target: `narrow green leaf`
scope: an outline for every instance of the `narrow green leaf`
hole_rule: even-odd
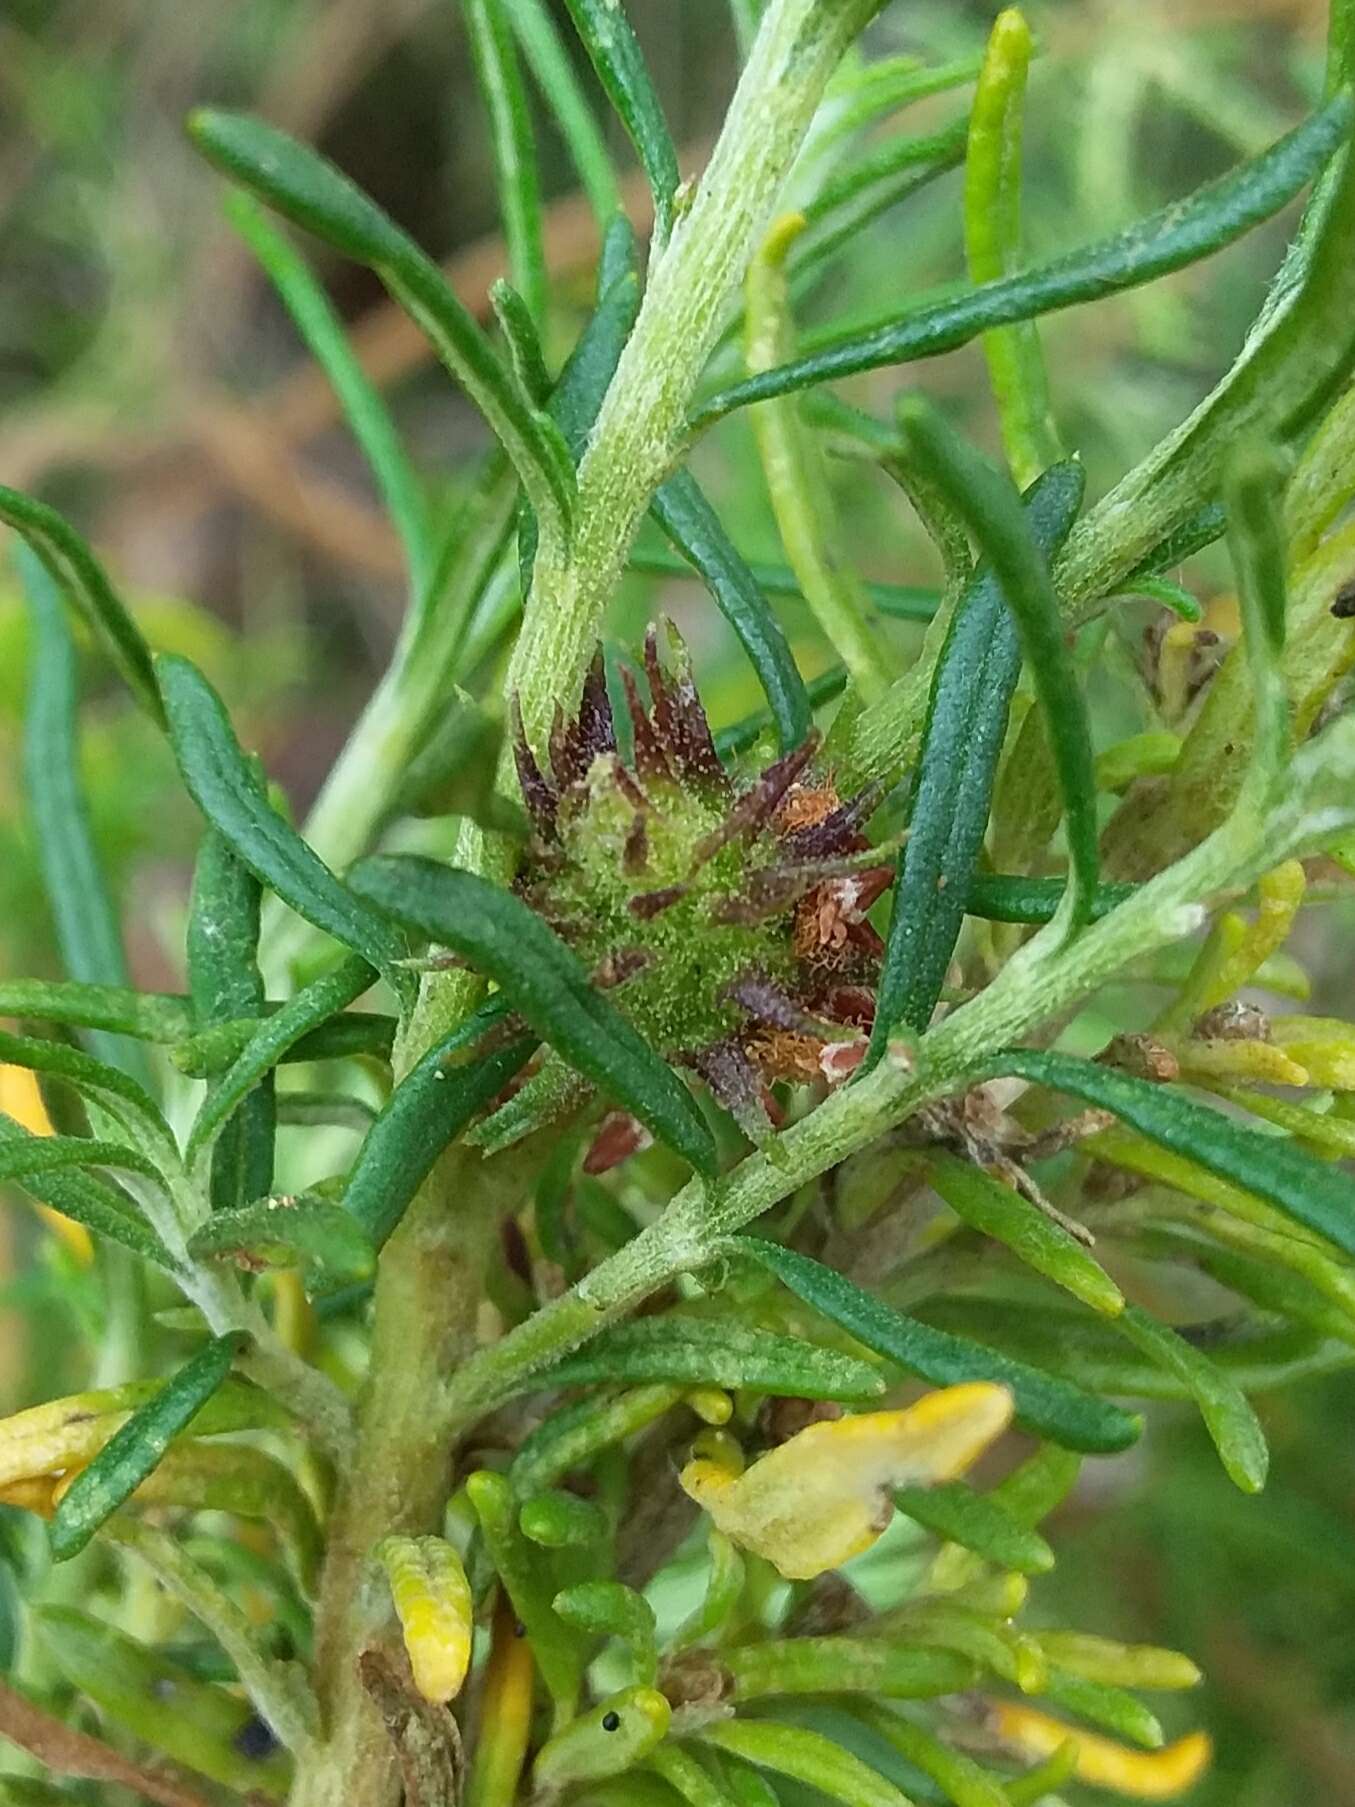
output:
[[[266,1016],[203,1101],[189,1135],[184,1158],[191,1165],[241,1103],[282,1058],[283,1054],[309,1033],[342,1010],[372,984],[372,968],[358,956],[349,956],[331,971],[313,981],[273,1015]]]
[[[775,1642],[761,1641],[721,1652],[720,1663],[733,1679],[733,1697],[736,1702],[777,1695],[867,1692],[884,1698],[931,1698],[965,1689],[973,1684],[975,1672],[972,1662],[948,1650],[898,1645],[883,1638],[794,1637]]]
[[[1033,45],[1030,29],[1020,9],[1008,6],[994,21],[976,88],[969,127],[966,163],[964,218],[966,255],[970,281],[977,285],[1006,278],[1021,261],[1020,195],[1023,124],[1026,86]],[[1009,466],[1018,485],[1024,487],[1063,456],[1050,412],[1047,379],[1035,321],[1024,321],[994,329],[982,337]]]
[[[598,276],[597,303],[563,368],[547,404],[547,415],[559,430],[570,458],[578,464],[636,317],[640,302],[639,276],[634,266],[634,233],[625,215],[618,214],[607,226]],[[519,559],[523,595],[529,594],[539,532],[534,514],[524,498],[519,522]]]
[[[954,434],[936,409],[916,395],[901,402],[897,421],[906,443],[918,454],[948,503],[965,522],[994,570],[1016,623],[1024,657],[1042,707],[1063,800],[1070,864],[1068,913],[1070,928],[1086,923],[1099,876],[1098,836],[1092,746],[1085,704],[1070,655],[1046,553],[1038,543],[1012,481]]]
[[[74,981],[125,986],[127,970],[118,917],[94,842],[79,768],[76,655],[69,624],[51,569],[53,564],[25,544],[18,560],[32,626],[33,640],[24,736],[24,783],[36,836],[38,859],[63,965]],[[142,1071],[146,1065],[140,1050],[102,1032],[88,1038],[103,1060]]]
[[[700,576],[743,647],[767,696],[781,752],[790,751],[804,740],[813,725],[812,706],[783,631],[754,576],[729,539],[716,513],[689,472],[683,471],[658,488],[650,513]]]
[[[287,1126],[317,1126],[330,1125],[365,1133],[375,1120],[378,1113],[375,1107],[364,1099],[340,1091],[289,1090],[279,1092],[277,1098],[277,1117],[279,1124]]]
[[[344,1208],[363,1229],[375,1247],[380,1248],[397,1227],[408,1204],[442,1151],[460,1134],[472,1117],[503,1090],[536,1048],[536,1037],[517,1036],[476,1055],[476,1045],[503,1020],[503,1005],[492,1003],[436,1044],[419,1061],[392,1092],[358,1152],[344,1191]]]
[[[853,1713],[925,1775],[934,1780],[954,1807],[1009,1807],[1008,1796],[999,1779],[990,1775],[969,1757],[951,1747],[911,1719],[878,1703],[853,1702]]]
[[[192,114],[188,131],[209,161],[284,215],[374,270],[391,294],[425,333],[442,361],[480,409],[516,467],[534,508],[561,544],[566,539],[573,506],[572,472],[546,421],[525,402],[476,322],[448,287],[436,265],[352,182],[324,158],[267,124],[241,115],[204,109]]]
[[[1043,923],[1053,919],[1067,889],[1064,878],[1045,878],[976,872],[971,879],[966,904],[966,914],[994,921],[1031,924]],[[1139,886],[1127,883],[1105,883],[1098,886],[1091,900],[1089,920],[1096,921],[1133,896]]]
[[[257,962],[261,899],[260,882],[215,829],[209,827],[202,838],[195,869],[186,941],[189,986],[199,1027],[259,1012],[265,1003],[265,990]],[[212,1155],[210,1198],[214,1210],[236,1209],[268,1193],[272,1184],[276,1114],[271,1073],[265,1075],[222,1129]]]
[[[136,1150],[121,1144],[80,1136],[42,1135],[24,1141],[14,1140],[0,1145],[0,1182],[13,1180],[22,1183],[30,1176],[35,1177],[69,1168],[100,1167],[135,1173],[164,1185],[163,1177],[153,1163]]]
[[[1203,1353],[1132,1304],[1121,1313],[1115,1327],[1152,1360],[1177,1376],[1193,1395],[1226,1471],[1242,1492],[1255,1493],[1264,1487],[1268,1466],[1268,1446],[1255,1413],[1238,1386]]]
[[[155,1232],[141,1218],[126,1195],[94,1176],[76,1171],[55,1171],[44,1173],[29,1171],[22,1180],[23,1187],[30,1195],[102,1237],[175,1274],[180,1268]],[[0,1114],[0,1148],[7,1148],[15,1142],[41,1142],[47,1138],[36,1137],[8,1116]]]
[[[1114,1317],[1125,1304],[1119,1288],[1074,1236],[1032,1202],[969,1161],[940,1152],[927,1158],[928,1179],[935,1190],[965,1223],[1009,1247],[1024,1263],[1041,1273],[1094,1310]]]
[[[566,1489],[550,1489],[536,1494],[523,1502],[519,1515],[520,1528],[529,1541],[550,1549],[583,1548],[598,1544],[609,1534],[610,1522],[608,1515],[601,1507]]]
[[[1228,542],[1237,585],[1245,651],[1252,684],[1251,767],[1257,794],[1239,803],[1244,810],[1264,807],[1264,799],[1282,775],[1291,740],[1289,697],[1282,663],[1286,636],[1286,545],[1281,521],[1284,469],[1276,454],[1251,446],[1235,456],[1227,481]]]
[[[541,205],[535,148],[527,102],[503,0],[462,0],[480,90],[489,116],[498,195],[512,282],[531,319],[540,327],[546,319],[548,288],[542,241]]]
[[[582,1352],[531,1376],[525,1384],[534,1390],[608,1382],[639,1383],[653,1381],[750,1389],[775,1395],[857,1403],[880,1397],[886,1386],[877,1369],[840,1351],[749,1325],[670,1312],[660,1317],[642,1318],[602,1332]]]
[[[124,678],[134,696],[155,722],[164,721],[150,651],[144,638],[85,541],[53,508],[0,484],[0,518],[20,534],[58,592],[63,593],[82,617]],[[25,572],[25,586],[33,590],[30,572]]]
[[[1013,1359],[1040,1361],[1052,1372],[1095,1392],[1117,1398],[1187,1400],[1194,1396],[1183,1378],[1143,1355],[1130,1351],[1114,1323],[1056,1303],[1019,1303],[989,1295],[937,1296],[914,1308],[930,1327],[966,1339],[982,1335]],[[1268,1330],[1218,1342],[1210,1353],[1215,1363],[1245,1394],[1268,1392],[1311,1374],[1331,1372],[1355,1362],[1349,1343],[1338,1343],[1305,1327]]]
[[[229,1261],[249,1272],[264,1268],[303,1268],[311,1288],[328,1291],[371,1277],[375,1271],[375,1251],[361,1227],[343,1207],[321,1197],[305,1195],[260,1199],[239,1209],[218,1211],[190,1237],[189,1252],[195,1260]]]
[[[913,1807],[901,1791],[835,1741],[810,1729],[777,1721],[731,1719],[704,1726],[697,1734],[699,1741],[814,1789],[846,1807]]]
[[[619,0],[565,0],[574,25],[600,81],[634,145],[654,196],[657,249],[670,237],[674,216],[674,201],[680,178],[677,154],[635,35]]]
[[[1090,1681],[1055,1668],[1050,1672],[1042,1694],[1044,1700],[1055,1707],[1077,1714],[1117,1736],[1150,1749],[1161,1748],[1165,1737],[1156,1716],[1133,1695],[1122,1689]]]
[[[1354,110],[1350,95],[1343,93],[1255,159],[1121,232],[1031,270],[1009,276],[865,332],[831,338],[792,361],[738,383],[709,397],[692,415],[693,427],[700,429],[736,408],[868,369],[941,355],[988,331],[1144,284],[1212,254],[1277,212],[1320,172],[1349,135]]]
[[[15,1035],[0,1031],[0,1060],[64,1082],[85,1098],[95,1101],[106,1116],[139,1145],[153,1149],[157,1158],[173,1165],[176,1146],[172,1131],[148,1092],[129,1074],[59,1040]]]
[[[387,856],[363,861],[352,877],[363,894],[423,934],[471,960],[496,983],[515,1010],[576,1069],[637,1116],[703,1174],[714,1174],[718,1164],[713,1135],[684,1084],[606,998],[594,989],[580,960],[523,901],[475,875],[417,857]]]
[[[620,211],[621,197],[606,141],[580,85],[560,35],[544,0],[504,0],[505,11],[533,76],[554,114],[597,222],[603,226]]]
[[[537,327],[524,299],[507,280],[499,278],[490,286],[489,299],[504,342],[508,350],[518,386],[534,407],[544,407],[548,401],[552,385]]]
[[[340,1011],[283,1048],[276,1064],[357,1058],[389,1061],[397,1023],[391,1015],[364,1011]],[[226,1071],[276,1014],[290,1006],[270,1001],[267,1015],[238,1019],[186,1037],[173,1048],[173,1065],[190,1077],[209,1078]]]
[[[0,978],[0,1015],[103,1030],[131,1036],[154,1043],[170,1044],[191,1033],[193,1022],[190,999],[172,994],[141,992],[123,986],[81,982]]]
[[[1061,1054],[1014,1049],[997,1057],[986,1070],[993,1074],[1013,1074],[1064,1092],[1111,1112],[1163,1148],[1187,1157],[1213,1173],[1271,1201],[1295,1221],[1325,1237],[1348,1254],[1355,1255],[1355,1182],[1347,1175],[1310,1156],[1283,1139],[1245,1127],[1169,1086],[1156,1085],[1110,1068]]]
[[[50,1538],[54,1560],[63,1561],[79,1554],[102,1525],[155,1469],[174,1437],[182,1431],[226,1378],[245,1340],[239,1332],[233,1332],[214,1339],[180,1369],[148,1403],[138,1409],[66,1491],[50,1524]]]
[[[896,1509],[935,1534],[972,1551],[1000,1567],[1027,1575],[1046,1573],[1054,1564],[1054,1553],[1042,1537],[1007,1514],[1000,1505],[957,1481],[928,1487],[910,1486],[892,1489]]]
[[[895,887],[871,1047],[872,1061],[881,1058],[893,1027],[900,1023],[922,1030],[930,1020],[959,934],[985,832],[1010,703],[1020,669],[1020,648],[999,572],[986,563],[979,567],[959,602],[937,666],[913,790],[909,834]],[[1069,533],[1083,496],[1082,468],[1071,462],[1055,467],[1034,485],[1025,501],[1040,548],[1051,552]]]
[[[927,187],[965,160],[966,121],[962,118],[925,137],[891,137],[858,158],[825,186],[803,209],[807,225],[803,236],[792,246],[787,262],[789,282],[796,296],[816,279],[824,264],[841,249],[858,242],[871,222]]]
[[[584,1641],[553,1609],[554,1587],[548,1555],[523,1537],[517,1523],[517,1498],[508,1477],[483,1469],[467,1477],[466,1490],[477,1517],[488,1554],[531,1645],[533,1655],[555,1707],[557,1725],[572,1716],[582,1676]]]
[[[1037,1434],[1074,1449],[1102,1452],[1123,1448],[1135,1440],[1142,1426],[1139,1419],[1062,1381],[975,1342],[935,1330],[880,1302],[834,1271],[794,1251],[755,1237],[733,1238],[730,1247],[760,1263],[795,1294],[876,1353],[939,1386],[979,1380],[1006,1385],[1012,1392],[1018,1422]]]
[[[367,463],[381,499],[404,548],[412,594],[422,598],[432,573],[432,532],[422,488],[405,455],[385,400],[362,366],[324,289],[286,238],[274,230],[255,201],[243,192],[227,197],[227,214],[266,272],[306,346],[323,371],[339,403],[343,416]]]
[[[404,954],[402,939],[392,923],[352,893],[261,794],[252,767],[242,751],[220,697],[192,663],[178,655],[162,655],[157,664],[173,747],[186,785],[206,818],[249,870],[301,916],[362,956],[370,966],[389,970]]]
[[[558,1615],[589,1638],[618,1637],[629,1646],[634,1682],[644,1686],[654,1686],[657,1678],[657,1655],[654,1610],[645,1597],[621,1582],[603,1580],[581,1582],[564,1589],[555,1596],[552,1607]]]

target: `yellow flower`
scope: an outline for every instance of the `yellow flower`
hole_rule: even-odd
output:
[[[1045,1757],[1070,1740],[1077,1746],[1075,1773],[1079,1781],[1141,1800],[1167,1800],[1185,1792],[1198,1781],[1211,1760],[1212,1746],[1207,1734],[1196,1731],[1159,1750],[1152,1752],[1128,1749],[1100,1735],[1069,1726],[1028,1707],[1010,1703],[995,1704],[995,1728],[1002,1739],[1033,1758]]]
[[[974,1382],[932,1393],[907,1409],[866,1414],[811,1425],[740,1473],[713,1460],[690,1461],[680,1477],[684,1489],[732,1541],[767,1559],[788,1579],[811,1579],[871,1547],[891,1519],[891,1487],[942,1482],[962,1474],[1009,1424],[1013,1403],[1006,1387]]]

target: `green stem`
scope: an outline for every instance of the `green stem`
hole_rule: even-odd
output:
[[[356,1663],[368,1630],[363,1603],[364,1567],[375,1544],[391,1533],[421,1534],[437,1529],[451,1487],[454,1444],[452,1419],[444,1402],[446,1373],[472,1356],[486,1273],[504,1213],[519,1204],[544,1151],[536,1139],[491,1160],[459,1147],[443,1156],[383,1253],[378,1276],[369,1378],[360,1407],[357,1453],[343,1480],[331,1520],[316,1620],[314,1676],[324,1733],[298,1766],[291,1807],[395,1807],[399,1781],[392,1746],[362,1688]]]
[[[640,314],[606,395],[578,474],[578,498],[572,546],[562,560],[541,553],[509,675],[509,688],[520,695],[528,735],[534,743],[545,739],[555,702],[573,703],[594,649],[602,614],[624,571],[629,548],[657,487],[673,470],[686,437],[685,413],[699,376],[768,221],[830,76],[853,39],[878,8],[879,0],[773,0],[764,17],[711,159],[692,200],[651,274]]]

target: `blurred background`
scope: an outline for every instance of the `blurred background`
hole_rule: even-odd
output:
[[[249,107],[326,151],[442,261],[465,302],[479,312],[502,264],[486,130],[453,0],[236,0],[214,7],[163,0],[4,0],[0,24],[0,479],[60,506],[99,549],[156,645],[188,651],[213,678],[301,817],[391,648],[403,605],[400,555],[326,389],[221,206],[222,184],[189,151],[180,122],[200,102]],[[1051,1619],[1187,1649],[1209,1670],[1209,1699],[1185,1704],[1216,1733],[1220,1761],[1195,1798],[1214,1807],[1355,1804],[1355,1384],[1338,1377],[1261,1402],[1275,1457],[1270,1490],[1256,1502],[1232,1492],[1190,1412],[1156,1408],[1150,1436],[1125,1458],[1097,1463],[1053,1530],[1061,1564],[1042,1588]],[[1325,4],[1312,0],[1035,0],[1028,9],[1042,45],[1028,118],[1028,241],[1035,256],[1107,231],[1252,154],[1296,121],[1320,87]],[[1057,412],[1098,493],[1197,401],[1233,356],[1294,222],[1286,215],[1223,255],[1135,296],[1051,319],[1043,329]],[[120,894],[137,982],[173,990],[196,821],[162,746],[90,659],[83,742],[96,834]],[[368,274],[307,246],[435,493],[453,501],[484,443],[478,420]],[[960,275],[956,173],[881,218],[832,263],[803,306],[803,323],[880,314]],[[0,970],[53,975],[58,969],[24,817],[19,754],[25,670],[24,619],[8,564],[0,561]],[[54,1390],[76,1258],[14,1200],[1,1216],[0,1406]],[[698,171],[735,79],[735,50],[725,0],[627,0],[690,173]],[[755,705],[745,667],[691,585],[634,578],[616,608],[621,637],[659,605],[683,621],[717,725]],[[589,301],[597,237],[547,120],[538,118],[560,353]],[[886,492],[849,475],[841,489],[847,540],[865,576],[913,584],[932,580],[931,553]],[[977,52],[995,10],[990,0],[899,0],[875,28],[880,47],[945,60]],[[739,520],[746,552],[780,556],[747,429],[734,421],[701,450],[702,478]],[[968,431],[992,442],[981,361],[972,349],[922,369]],[[1305,948],[1319,1012],[1349,966],[1320,914]],[[806,673],[829,662],[810,622],[792,606],[785,615]],[[965,103],[950,93],[909,112],[909,131],[944,124]],[[901,378],[885,371],[858,382],[856,399],[883,412]],[[52,1301],[36,1344],[10,1308],[21,1297]],[[1189,575],[1207,602],[1227,578],[1207,557]]]

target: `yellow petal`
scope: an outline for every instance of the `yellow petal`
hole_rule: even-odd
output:
[[[811,1579],[869,1548],[889,1522],[893,1509],[888,1490],[904,1484],[933,1484],[959,1476],[1007,1426],[1013,1409],[1008,1389],[979,1382],[933,1392],[905,1410],[870,1413],[812,1425],[739,1473],[710,1460],[691,1461],[681,1476],[681,1485],[730,1539],[770,1561],[788,1579]]]
[[[1198,1730],[1153,1753],[1130,1749],[1100,1735],[1069,1726],[1035,1710],[1012,1703],[997,1703],[994,1707],[996,1732],[1006,1741],[1032,1757],[1047,1756],[1070,1739],[1077,1745],[1076,1776],[1082,1782],[1141,1800],[1169,1800],[1191,1788],[1206,1770],[1212,1755],[1211,1740]]]

